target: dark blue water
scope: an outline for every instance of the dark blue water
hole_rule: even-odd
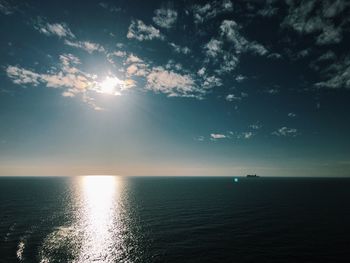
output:
[[[350,262],[350,179],[317,179],[275,178],[239,179],[238,183],[234,183],[232,178],[180,177],[138,177],[134,178],[118,177],[97,179],[75,178],[31,178],[0,178],[0,262],[181,262]]]

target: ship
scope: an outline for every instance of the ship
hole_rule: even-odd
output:
[[[258,178],[261,177],[255,174],[249,174],[245,176],[248,178]]]

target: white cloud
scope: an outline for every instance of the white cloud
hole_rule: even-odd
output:
[[[249,41],[241,35],[240,30],[241,27],[233,20],[223,20],[219,28],[220,39],[213,38],[206,44],[202,47],[204,51],[207,56],[205,61],[206,63],[211,62],[219,67],[214,71],[220,75],[224,74],[229,73],[235,69],[239,63],[240,55],[245,52],[249,52],[253,54],[264,56],[268,54],[269,52],[263,45],[255,41]]]
[[[210,133],[211,139],[217,140],[218,139],[223,139],[227,138],[227,136],[223,134],[212,133],[211,135]]]
[[[275,95],[279,93],[279,89],[275,88],[271,88],[264,91],[267,93],[273,95]]]
[[[128,66],[126,72],[128,77],[135,76],[139,76],[146,77],[149,72],[149,70],[145,64],[130,64],[132,65]]]
[[[0,0],[0,12],[6,15],[10,15],[14,12],[14,8],[6,1],[4,0]]]
[[[198,24],[202,23],[208,20],[212,19],[221,14],[233,11],[233,5],[231,1],[227,0],[222,0],[224,1],[213,1],[204,5],[193,5],[192,9],[194,20],[195,23]]]
[[[145,77],[149,72],[148,65],[142,59],[137,56],[133,54],[130,54],[127,58],[125,62],[126,65],[128,65],[126,72],[128,77],[135,76],[141,76]]]
[[[100,6],[105,9],[113,13],[118,13],[118,12],[122,11],[122,9],[118,7],[116,7],[105,2],[100,2],[99,5]]]
[[[298,135],[298,130],[294,128],[282,127],[276,131],[272,132],[272,135],[281,136],[287,136],[294,137]]]
[[[204,68],[203,66],[202,68],[198,70],[197,74],[200,76],[203,76],[205,74],[206,70],[205,66]]]
[[[311,49],[309,48],[305,48],[307,49],[304,49],[300,51],[296,54],[296,58],[304,58],[310,55],[311,51]]]
[[[193,138],[197,141],[204,141],[205,139],[205,137],[203,136],[199,136],[195,138]]]
[[[220,41],[216,39],[211,39],[205,46],[205,48],[207,55],[211,57],[215,57],[220,53],[222,52],[222,45],[223,45],[222,41]]]
[[[334,17],[344,11],[350,4],[350,2],[342,0],[337,0],[333,1],[323,1],[323,16],[327,18],[331,18]]]
[[[174,25],[177,19],[177,13],[175,10],[162,8],[160,9],[155,10],[155,15],[153,18],[154,23],[161,27],[169,29],[170,28]]]
[[[253,137],[254,135],[254,133],[250,131],[246,132],[243,132],[237,135],[237,139],[249,139]]]
[[[125,51],[121,51],[120,50],[116,51],[109,53],[106,54],[107,58],[107,59],[110,63],[114,65],[115,63],[114,59],[116,58],[114,57],[120,58],[124,58],[128,55],[127,54]]]
[[[146,88],[155,92],[160,92],[168,95],[169,96],[174,96],[195,97],[200,92],[195,84],[194,80],[190,75],[186,74],[179,74],[174,72],[170,70],[167,70],[162,67],[154,67],[151,71],[147,77],[147,83]]]
[[[170,59],[165,66],[165,68],[169,70],[171,69],[175,69],[177,71],[183,71],[183,67],[180,63],[176,63],[174,60]]]
[[[234,101],[239,101],[246,97],[248,97],[248,94],[243,92],[242,91],[240,95],[229,94],[226,96],[226,100],[231,102]]]
[[[40,75],[32,71],[28,70],[15,66],[8,66],[6,69],[7,76],[12,79],[15,84],[31,84],[35,86],[37,86],[40,82]]]
[[[127,74],[132,75],[136,73],[138,69],[138,67],[134,64],[130,65],[127,69]]]
[[[125,57],[126,56],[126,52],[124,51],[116,51],[110,54],[118,57]]]
[[[268,53],[268,50],[262,45],[255,41],[251,42],[249,42],[246,38],[241,35],[239,31],[240,27],[235,21],[231,20],[223,20],[219,28],[221,36],[226,37],[227,40],[233,43],[235,50],[236,53],[239,54],[243,52],[250,51],[254,53],[262,56]]]
[[[278,10],[278,8],[273,6],[271,2],[272,1],[266,1],[266,3],[264,7],[257,12],[258,15],[265,17],[271,17],[277,14]]]
[[[249,127],[254,130],[258,130],[259,129],[263,126],[257,123],[254,124],[251,124]]]
[[[223,84],[221,79],[215,76],[205,76],[201,84],[201,86],[205,89],[211,89],[213,88],[222,86]]]
[[[292,112],[290,112],[289,114],[288,112],[288,117],[292,118],[296,117],[296,114]]]
[[[233,94],[229,94],[226,96],[226,100],[232,102],[230,101],[241,100],[241,97],[236,96]]]
[[[139,41],[149,40],[158,39],[164,39],[164,37],[160,32],[160,31],[151,25],[147,25],[145,24],[140,20],[132,20],[132,21],[129,27],[127,35],[127,38],[131,39],[133,38]]]
[[[335,62],[325,69],[323,70],[322,75],[326,76],[327,80],[321,81],[315,84],[316,87],[327,88],[345,88],[349,89],[350,87],[350,56],[346,56],[343,60]]]
[[[51,23],[43,22],[45,21],[41,18],[38,18],[38,20],[34,27],[36,29],[40,32],[48,36],[50,36],[54,35],[60,38],[75,38],[75,36],[71,31],[66,23]]]
[[[99,52],[103,52],[105,51],[104,47],[99,44],[88,41],[75,41],[65,40],[64,42],[66,45],[82,49],[86,51],[91,54],[92,53],[96,51]]]
[[[92,86],[94,82],[93,77],[78,70],[75,66],[80,63],[79,59],[71,54],[65,54],[60,56],[61,65],[60,66],[60,70],[57,72],[49,72],[44,74],[40,74],[32,71],[17,67],[12,66],[8,66],[6,71],[8,76],[12,79],[14,83],[21,84],[31,84],[35,86],[40,83],[44,83],[48,87],[57,88],[61,87],[68,88],[70,92],[75,94],[81,92],[86,91],[88,87]]]
[[[320,56],[318,59],[318,61],[332,60],[336,59],[336,54],[332,51],[330,50]]]
[[[271,53],[267,56],[269,57],[267,58],[278,59],[282,58],[282,55],[278,53],[274,52],[275,53]]]
[[[322,4],[315,0],[310,0],[308,1],[288,1],[289,9],[288,13],[281,25],[284,27],[291,28],[301,34],[319,34],[316,38],[316,44],[321,45],[335,44],[341,42],[343,38],[342,34],[344,23],[342,23],[336,26],[335,23],[334,17],[344,11],[346,7],[350,6],[350,2],[344,1],[322,1]]]
[[[239,75],[236,76],[235,79],[238,83],[239,81],[239,83],[244,81],[247,77],[239,74]]]
[[[126,62],[127,64],[134,63],[143,63],[144,61],[137,56],[133,54],[130,54],[127,59]]]
[[[6,69],[7,76],[16,84],[31,85],[35,86],[42,84],[50,88],[59,88],[63,89],[62,96],[67,97],[74,97],[78,95],[87,103],[96,109],[102,109],[95,104],[94,99],[90,94],[92,92],[114,95],[121,95],[121,92],[128,89],[133,86],[132,80],[121,80],[115,76],[111,75],[102,80],[98,81],[98,77],[94,75],[86,73],[76,68],[80,64],[80,60],[72,54],[64,54],[60,56],[60,62],[59,67],[54,67],[45,73],[39,73],[16,66],[8,66]]]
[[[186,55],[190,53],[191,51],[188,47],[184,46],[186,47],[182,47],[176,44],[171,42],[171,43],[168,44],[173,48],[173,50],[177,53],[181,53]]]
[[[234,70],[237,66],[239,62],[239,57],[232,52],[223,52],[222,61],[220,64],[220,69],[216,71],[220,74],[226,73]]]
[[[324,27],[323,26],[323,30],[321,34],[317,37],[316,42],[319,45],[323,45],[330,44],[339,43],[341,42],[343,38],[342,33],[342,29],[339,27],[336,28],[332,25],[328,25]]]

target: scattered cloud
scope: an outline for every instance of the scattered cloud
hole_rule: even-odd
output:
[[[254,133],[250,131],[248,132],[243,132],[237,135],[237,138],[240,139],[249,139],[253,137],[254,135]]]
[[[274,52],[275,53],[271,53],[267,56],[269,57],[267,58],[278,59],[282,58],[282,55],[278,53]]]
[[[199,136],[195,138],[193,138],[197,141],[204,141],[205,139],[205,137],[203,136]]]
[[[296,55],[297,58],[304,58],[310,55],[311,49],[309,48],[305,48],[307,49],[304,49],[298,52]]]
[[[147,83],[146,88],[153,91],[158,93],[158,92],[166,94],[170,97],[194,97],[198,96],[202,93],[196,85],[194,79],[190,75],[186,74],[180,74],[170,70],[168,70],[162,67],[155,67],[150,72],[147,77]]]
[[[265,6],[257,12],[257,14],[263,17],[271,17],[277,14],[279,10],[278,8],[273,5],[273,2],[275,1],[266,1]]]
[[[262,45],[254,41],[250,42],[244,37],[240,34],[240,27],[235,21],[231,20],[224,20],[221,24],[219,30],[220,28],[220,34],[233,44],[235,48],[235,52],[238,54],[243,53],[241,52],[251,51],[251,52],[262,56],[268,53],[268,50]]]
[[[62,95],[65,97],[74,97],[80,95],[84,102],[85,102],[97,109],[102,109],[94,103],[94,98],[90,95],[91,92],[108,94],[113,95],[121,95],[121,92],[130,88],[134,85],[131,80],[121,80],[115,76],[107,76],[105,79],[99,80],[97,76],[84,72],[77,68],[81,61],[75,56],[71,54],[64,54],[60,56],[60,63],[58,68],[54,67],[45,73],[39,73],[16,66],[9,65],[6,69],[7,76],[16,84],[20,84],[24,85],[29,84],[36,86],[42,84],[49,88],[59,88],[63,89]]]
[[[12,81],[16,84],[31,84],[35,86],[37,86],[40,82],[40,75],[32,71],[15,66],[8,66],[6,69],[7,76],[12,79]]]
[[[125,66],[126,64],[127,66],[126,72],[128,77],[136,76],[140,77],[144,77],[148,75],[150,71],[149,68],[149,67],[146,62],[137,56],[133,54],[130,54],[127,58],[125,62]]]
[[[334,0],[336,1],[323,1],[323,7],[322,12],[324,17],[328,18],[332,18],[344,11],[350,4],[348,1],[338,0]]]
[[[176,11],[171,9],[161,8],[154,11],[155,16],[153,18],[153,22],[160,27],[164,28],[169,29],[174,26],[175,23],[178,15]]]
[[[114,51],[116,52],[113,52],[110,54],[118,57],[125,57],[126,56],[126,52],[124,51]]]
[[[222,48],[223,42],[216,39],[211,39],[205,46],[206,54],[211,57],[213,57],[215,58],[218,54],[222,52]]]
[[[0,13],[7,15],[11,15],[14,11],[14,7],[11,6],[8,2],[4,0],[0,0]]]
[[[335,62],[330,65],[322,71],[323,75],[328,79],[316,83],[315,86],[321,88],[333,88],[331,89],[340,88],[350,88],[350,56],[346,56],[344,59]]]
[[[343,35],[342,29],[339,27],[337,27],[337,28],[332,25],[328,25],[324,27],[323,26],[323,30],[321,34],[317,37],[316,42],[319,45],[334,44],[339,43],[341,42],[343,38],[342,33]]]
[[[99,6],[113,13],[117,13],[122,11],[122,9],[118,7],[116,7],[108,3],[104,2],[100,2],[99,5]]]
[[[288,117],[293,118],[297,116],[295,113],[291,112],[289,114],[288,112]]]
[[[48,36],[56,36],[60,38],[75,38],[75,36],[69,28],[67,24],[65,23],[48,23],[44,21],[44,19],[39,17],[37,21],[34,26],[34,28],[38,30],[39,32],[44,34]]]
[[[143,63],[144,61],[137,56],[133,54],[130,54],[127,59],[126,62],[127,63]]]
[[[92,53],[96,51],[99,52],[105,52],[105,51],[104,47],[99,44],[88,41],[71,41],[66,39],[64,42],[66,45],[82,49],[86,51],[91,54]]]
[[[331,50],[328,51],[320,56],[318,59],[318,61],[334,60],[336,59],[336,54]]]
[[[128,54],[124,51],[117,50],[119,51],[116,51],[109,53],[106,54],[106,57],[109,62],[114,65],[115,64],[115,60],[113,59],[118,58],[124,59],[127,55]]]
[[[187,47],[186,46],[182,47],[174,43],[170,42],[169,44],[173,49],[176,53],[181,53],[185,55],[189,54],[190,52],[191,54],[191,50]]]
[[[244,92],[241,92],[240,95],[229,94],[226,96],[226,100],[231,102],[234,101],[239,101],[246,97],[248,97],[248,94]]]
[[[272,131],[272,135],[279,136],[285,136],[296,137],[298,134],[298,130],[294,128],[289,128],[284,126],[277,130],[273,132]]]
[[[289,8],[287,15],[282,23],[282,27],[293,29],[300,34],[316,34],[316,44],[321,45],[336,44],[341,42],[343,38],[343,25],[336,22],[333,18],[344,11],[350,4],[348,1],[343,1],[339,0],[335,1],[331,1],[323,0],[321,4],[319,3],[322,1],[311,0],[307,1],[302,1],[298,2],[294,1],[287,1]]]
[[[231,1],[227,0],[222,0],[224,1],[213,1],[204,5],[194,5],[192,8],[193,16],[195,24],[199,24],[211,19],[212,19],[224,13],[232,12],[233,10],[233,5]]]
[[[257,130],[262,128],[262,125],[258,123],[254,123],[256,124],[252,124],[248,127],[254,130]]]
[[[164,39],[164,37],[160,32],[160,31],[151,25],[147,25],[143,22],[140,20],[132,20],[132,21],[129,27],[127,35],[127,38],[131,39],[135,39],[139,41],[149,40],[158,39]]]
[[[279,93],[280,92],[278,88],[271,88],[266,90],[265,89],[265,93],[272,94],[270,95],[275,95]]]
[[[219,37],[214,37],[209,40],[210,41],[203,46],[203,51],[206,56],[205,63],[212,63],[219,67],[214,71],[218,74],[221,75],[229,73],[235,69],[239,63],[241,54],[248,52],[252,54],[264,56],[268,54],[269,51],[261,44],[255,41],[248,41],[245,37],[241,35],[240,30],[241,27],[233,20],[223,20],[219,28]]]
[[[246,78],[247,80],[247,77],[239,74],[239,76],[238,74],[235,78],[236,81],[240,83],[241,82],[243,82]]]
[[[211,134],[210,135],[210,136],[212,140],[223,139],[227,138],[227,136],[223,134],[213,133]]]
[[[201,87],[204,87],[202,88],[207,90],[213,88],[222,86],[223,84],[221,79],[215,76],[210,76],[204,75],[203,80],[201,83]]]

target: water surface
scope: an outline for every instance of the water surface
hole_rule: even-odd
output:
[[[350,255],[350,207],[347,202],[350,198],[350,179],[258,178],[253,179],[239,178],[238,183],[228,177],[111,177],[34,177],[0,178],[0,262],[166,262],[348,262]]]

